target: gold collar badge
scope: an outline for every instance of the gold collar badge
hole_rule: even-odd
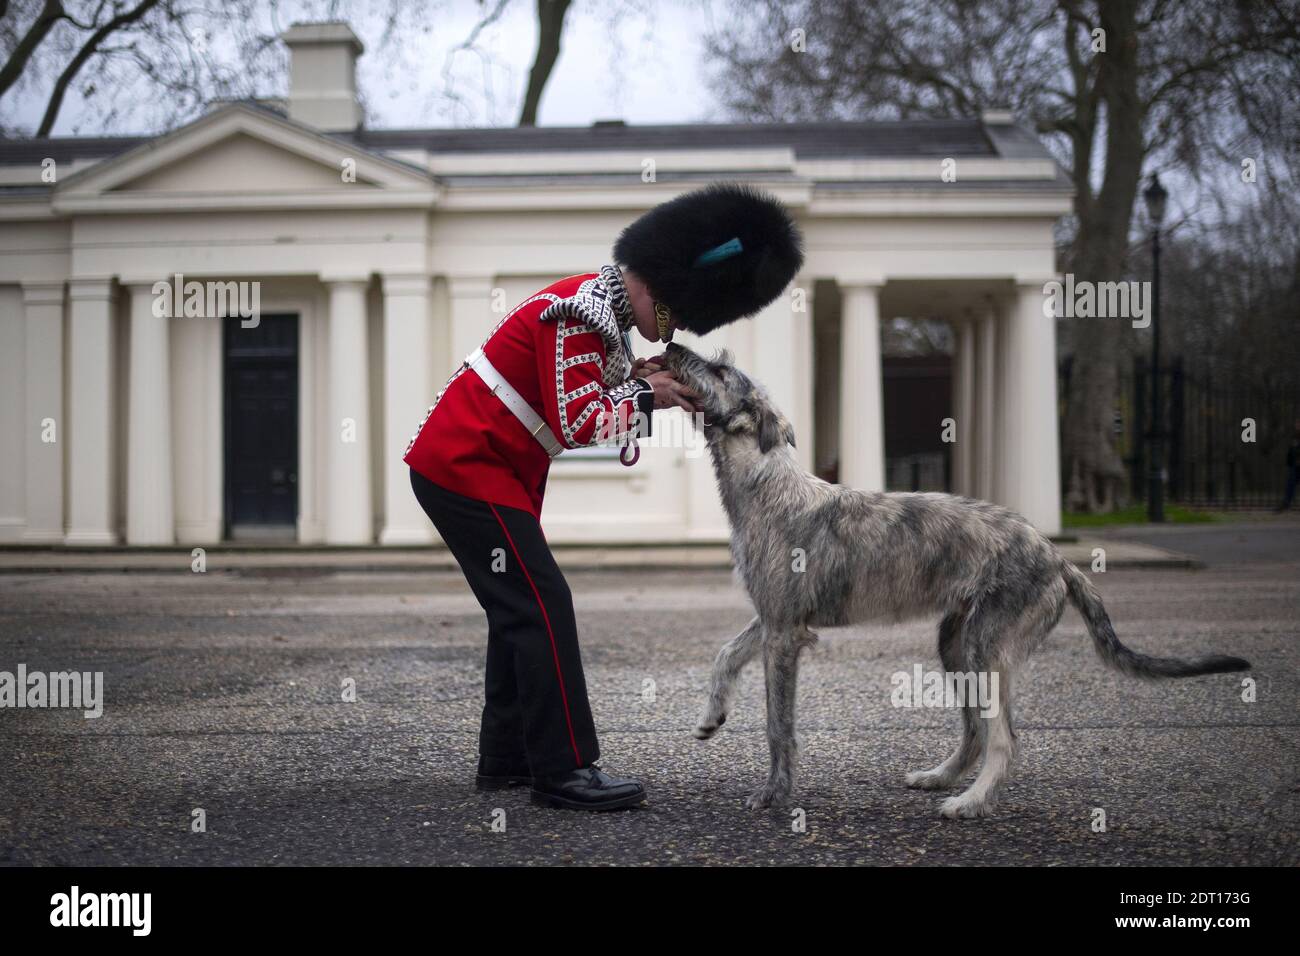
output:
[[[659,337],[662,342],[671,342],[673,331],[670,327],[671,317],[671,313],[667,306],[660,302],[654,302],[654,310]]]

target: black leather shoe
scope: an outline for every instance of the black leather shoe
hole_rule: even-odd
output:
[[[531,794],[532,804],[569,809],[601,811],[625,808],[644,802],[646,796],[645,789],[638,781],[613,778],[598,767],[593,765],[561,774],[534,778]]]
[[[511,759],[481,756],[476,777],[476,789],[480,791],[495,791],[517,786],[532,785],[533,778],[525,757]]]

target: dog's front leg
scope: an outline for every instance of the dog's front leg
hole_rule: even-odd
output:
[[[759,617],[755,617],[735,638],[723,645],[715,660],[711,674],[709,696],[694,734],[698,739],[705,740],[713,736],[725,721],[729,709],[735,682],[744,666],[749,662],[760,647],[763,630]]]
[[[797,743],[795,735],[795,694],[797,681],[798,657],[802,644],[792,632],[769,634],[764,644],[764,657],[767,698],[767,731],[771,761],[768,781],[746,799],[746,804],[751,810],[788,804],[794,787],[797,755]]]

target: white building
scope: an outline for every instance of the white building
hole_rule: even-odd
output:
[[[307,544],[418,544],[436,540],[409,487],[402,451],[445,378],[514,303],[555,278],[600,267],[621,227],[645,209],[705,181],[725,179],[759,183],[793,208],[806,235],[806,268],[791,290],[755,320],[736,323],[704,343],[728,345],[794,421],[804,462],[837,462],[841,481],[871,490],[884,484],[880,324],[892,316],[942,316],[955,324],[953,490],[1008,504],[1049,534],[1060,531],[1054,322],[1043,315],[1043,284],[1054,277],[1053,223],[1070,209],[1070,184],[1039,143],[1001,114],[974,121],[882,123],[442,130],[373,130],[360,127],[353,66],[362,46],[342,23],[291,27],[292,87],[287,104],[225,104],[161,137],[0,140],[0,541],[39,544],[211,544],[232,538],[281,536]],[[673,448],[649,448],[631,469],[601,453],[567,454],[553,464],[543,521],[552,542],[721,540],[727,532],[707,461]],[[261,321],[254,330],[211,306],[200,316],[158,314],[156,285],[179,275],[231,293],[221,283],[257,282]]]

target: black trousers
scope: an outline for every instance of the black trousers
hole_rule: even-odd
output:
[[[441,487],[413,471],[410,478],[417,499],[452,552],[487,617],[488,633],[485,678],[485,699],[480,732],[480,755],[488,762],[528,766],[534,776],[555,774],[591,764],[600,755],[586,690],[570,590],[546,542],[538,520],[529,512],[464,497]]]

